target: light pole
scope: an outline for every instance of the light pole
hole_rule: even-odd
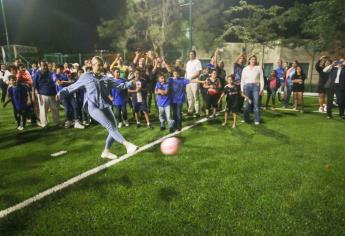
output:
[[[1,4],[3,19],[5,31],[7,46],[9,59],[10,63],[12,61],[10,49],[9,39],[7,27],[5,12],[4,7],[3,0],[1,0]]]
[[[190,1],[188,3],[180,4],[180,6],[189,6],[189,26],[188,30],[189,36],[189,51],[192,50],[193,45],[192,30],[192,7],[193,3],[192,0],[188,0]]]

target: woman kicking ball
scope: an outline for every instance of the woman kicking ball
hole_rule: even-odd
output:
[[[110,93],[112,88],[121,89],[125,90],[133,84],[130,82],[119,84],[118,85],[113,78],[108,76],[103,73],[103,58],[96,56],[92,58],[92,71],[83,74],[77,82],[69,86],[64,88],[60,91],[59,96],[65,96],[75,92],[79,89],[85,89],[85,93],[83,105],[85,109],[87,109],[91,117],[107,129],[109,134],[106,140],[105,147],[101,155],[102,158],[114,159],[118,157],[109,151],[114,140],[124,145],[128,153],[134,153],[138,148],[137,146],[125,140],[123,136],[118,131],[115,118],[111,108],[111,102],[108,96]]]

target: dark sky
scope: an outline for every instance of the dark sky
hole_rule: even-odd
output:
[[[100,41],[97,34],[96,28],[100,23],[100,18],[110,19],[116,16],[120,4],[124,4],[127,0],[4,0],[10,43],[37,46],[45,51],[66,52],[89,52],[95,49],[108,49],[107,43]],[[252,3],[256,2],[264,5],[277,4],[283,6],[293,5],[292,0],[248,0]],[[2,14],[1,13],[0,24],[0,45],[6,45]],[[301,2],[310,2],[314,0],[298,0]]]
[[[3,0],[4,3],[9,34],[10,43],[15,44],[34,45],[46,50],[56,51],[75,52],[91,51],[95,48],[101,48],[105,46],[98,39],[96,28],[100,23],[100,18],[109,19],[113,17],[117,9],[117,4],[123,0],[26,0]],[[1,13],[0,26],[0,45],[6,44],[5,37],[2,14]]]

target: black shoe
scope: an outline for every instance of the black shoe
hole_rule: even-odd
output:
[[[164,127],[160,127],[160,131],[163,131],[167,128]]]
[[[175,130],[180,131],[181,131],[181,128],[178,128]]]
[[[193,113],[189,112],[186,114],[189,116],[193,116]]]

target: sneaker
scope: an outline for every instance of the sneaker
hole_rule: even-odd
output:
[[[129,142],[126,141],[123,143],[127,151],[127,154],[130,154],[135,152],[138,148],[139,147]]]
[[[237,127],[234,123],[232,126],[232,128],[236,128]]]
[[[118,124],[118,128],[122,128],[122,122],[119,122]]]
[[[117,158],[117,156],[109,151],[110,150],[103,150],[102,155],[101,153],[101,158],[103,158],[112,159],[112,160]]]
[[[160,131],[163,131],[167,128],[164,127],[160,127]]]
[[[199,118],[200,116],[201,115],[197,113],[192,116],[195,118]]]
[[[22,131],[23,129],[24,131],[24,127],[22,126],[18,126],[17,129],[18,130]]]
[[[79,121],[75,121],[74,126],[74,128],[79,129],[84,129],[85,128],[82,124],[81,125]]]
[[[72,122],[70,121],[66,121],[64,126],[66,129],[71,127],[72,126]]]
[[[319,108],[318,112],[323,113],[324,111],[324,107],[319,107]]]
[[[227,125],[226,124],[228,123],[224,122],[222,124],[223,127]]]
[[[129,125],[128,121],[124,120],[123,122],[125,126],[126,127],[130,126]]]
[[[90,122],[84,120],[82,123],[82,125],[87,126],[91,125],[90,124]]]
[[[275,107],[271,107],[271,110],[274,111],[276,110]]]
[[[260,125],[260,122],[255,121],[257,122],[253,123],[256,125]]]

